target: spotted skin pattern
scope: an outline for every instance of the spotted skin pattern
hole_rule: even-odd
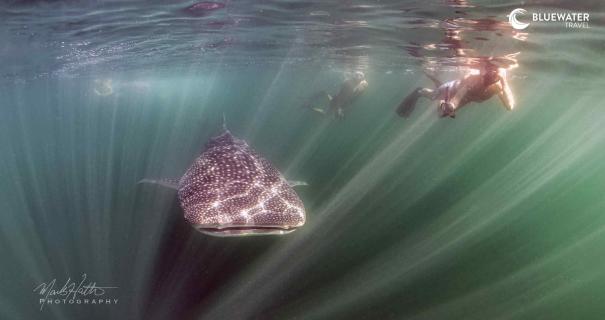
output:
[[[222,134],[213,138],[208,142],[204,151],[195,161],[180,180],[178,184],[178,195],[186,220],[202,232],[217,236],[234,236],[268,234],[283,234],[291,232],[305,223],[305,210],[301,200],[282,175],[266,160],[250,148],[246,142],[234,136],[226,129]]]

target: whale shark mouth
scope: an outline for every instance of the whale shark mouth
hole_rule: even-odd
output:
[[[298,228],[294,226],[231,226],[219,228],[217,227],[209,227],[200,225],[195,227],[197,230],[205,234],[222,237],[236,236],[259,235],[279,235],[291,233]]]

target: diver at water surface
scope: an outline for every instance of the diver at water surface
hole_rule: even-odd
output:
[[[310,101],[305,106],[317,112],[324,114],[331,112],[333,112],[337,118],[344,118],[344,109],[349,107],[367,87],[368,83],[363,72],[357,70],[352,77],[345,80],[336,96],[332,96],[323,91],[313,96]],[[327,107],[319,107],[314,105],[317,100],[326,96],[329,102]]]
[[[424,88],[417,88],[411,93],[401,102],[396,111],[399,116],[403,117],[407,117],[412,113],[419,98],[423,97],[433,100],[440,100],[438,110],[441,117],[448,117],[455,118],[455,112],[466,105],[471,102],[482,102],[487,100],[497,94],[506,110],[513,110],[514,106],[514,99],[506,78],[506,69],[487,63],[484,68],[478,72],[468,74],[461,79],[451,81],[442,83],[432,75],[424,73],[435,85],[436,89]]]

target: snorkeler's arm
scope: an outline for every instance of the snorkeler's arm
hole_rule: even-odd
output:
[[[498,95],[505,108],[510,111],[514,109],[514,98],[511,90],[506,79],[506,71],[505,69],[501,69],[499,70],[500,78],[500,85],[501,89]]]
[[[355,87],[354,92],[357,94],[359,94],[365,90],[368,86],[368,84],[366,80],[363,80]]]
[[[455,110],[460,108],[468,102],[468,98],[467,94],[471,86],[474,79],[464,79],[457,81],[452,85],[447,87],[441,98],[444,101],[451,104]]]

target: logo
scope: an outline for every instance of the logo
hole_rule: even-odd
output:
[[[512,10],[510,14],[508,15],[509,19],[509,22],[513,28],[518,30],[522,30],[528,27],[530,23],[523,23],[517,20],[517,15],[524,15],[528,12],[524,9],[520,8],[515,8],[517,9]]]
[[[558,22],[563,23],[566,28],[589,28],[588,23],[590,19],[590,14],[585,12],[531,12],[531,22],[549,22],[547,23]],[[526,10],[521,8],[513,9],[508,16],[509,23],[515,30],[522,30],[527,28],[531,24],[518,21],[518,16],[522,16],[528,14]]]
[[[39,295],[39,302],[41,312],[45,305],[58,305],[63,304],[76,305],[89,304],[93,305],[110,304],[118,304],[118,299],[109,297],[107,294],[110,290],[119,288],[111,286],[98,286],[95,282],[87,281],[87,274],[83,273],[79,282],[74,281],[69,277],[63,285],[57,284],[57,280],[53,279],[47,283],[42,283],[35,287],[33,291]]]

